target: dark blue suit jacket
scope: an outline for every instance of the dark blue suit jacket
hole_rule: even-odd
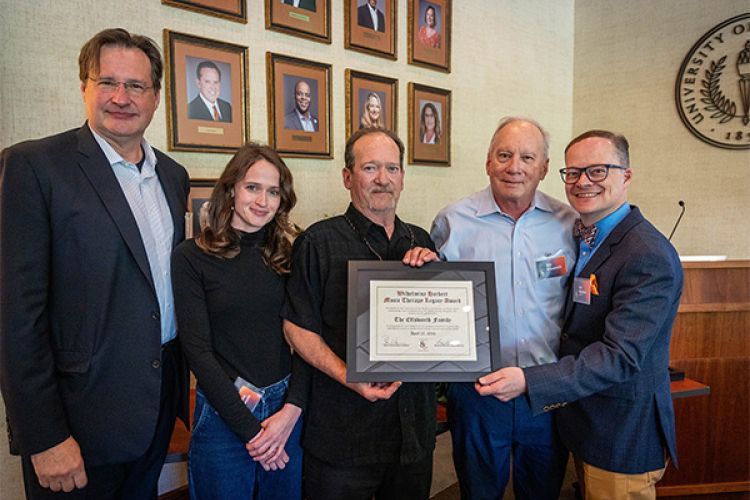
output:
[[[284,128],[286,129],[303,131],[304,130],[298,114],[297,115],[296,109],[294,109],[288,113],[284,117]],[[313,125],[314,131],[318,132],[319,128],[319,123],[318,119],[314,116],[310,114]]]
[[[375,29],[372,20],[369,10],[369,6],[366,4],[358,7],[358,25],[364,27],[371,29]],[[378,21],[378,27],[377,31],[381,32],[385,32],[385,20],[384,13],[380,10],[376,8],[376,13]]]
[[[161,383],[161,350],[159,306],[143,241],[126,198],[102,150],[87,125],[79,129],[10,147],[0,154],[0,380],[6,407],[11,451],[27,456],[48,449],[71,435],[78,441],[87,466],[130,461],[144,454],[153,437],[159,410]],[[189,183],[186,169],[156,150],[156,170],[171,211],[174,228],[173,245],[184,239],[184,217]],[[181,417],[187,418],[187,370],[182,368]]]
[[[569,297],[561,336],[560,359],[557,363],[525,368],[529,399],[534,413],[559,409],[555,414],[558,431],[563,442],[574,454],[589,464],[610,471],[633,474],[664,468],[664,451],[665,447],[676,465],[674,416],[668,371],[671,330],[678,306],[683,284],[682,268],[677,253],[665,237],[643,217],[635,205],[631,212],[611,232],[581,271],[581,277],[596,276],[599,294],[591,296],[591,305],[575,303]]]
[[[188,118],[213,121],[213,117],[209,110],[198,95],[189,103],[188,112]],[[220,118],[219,122],[232,122],[232,112],[231,105],[226,101],[219,98],[217,101],[219,108]]]
[[[316,10],[316,0],[300,0],[298,8],[303,9],[309,10],[315,12]],[[286,4],[293,5],[293,0],[282,0],[282,3]]]

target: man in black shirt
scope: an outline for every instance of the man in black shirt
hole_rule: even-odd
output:
[[[389,498],[394,499],[428,499],[430,489],[435,428],[435,397],[433,383],[350,383],[346,381],[346,337],[347,261],[352,260],[404,260],[404,264],[417,265],[438,259],[427,231],[396,218],[396,206],[403,187],[403,144],[392,131],[368,128],[355,132],[346,144],[343,180],[352,198],[346,214],[315,223],[296,240],[293,253],[292,272],[288,282],[286,303],[282,312],[287,339],[296,351],[314,367],[303,442],[305,450],[304,489],[308,500]],[[408,260],[403,255],[412,248]]]

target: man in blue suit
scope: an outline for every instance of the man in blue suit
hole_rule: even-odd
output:
[[[507,401],[526,392],[533,412],[539,413],[556,410],[556,422],[561,439],[573,454],[586,499],[655,498],[655,485],[663,476],[668,455],[676,463],[674,416],[668,370],[670,336],[683,285],[682,271],[678,255],[666,238],[643,217],[638,208],[627,203],[627,192],[633,173],[629,165],[628,142],[623,136],[600,130],[592,130],[577,137],[566,148],[566,168],[561,170],[569,202],[582,216],[575,230],[580,239],[579,259],[566,308],[558,362],[525,368],[510,367],[478,379],[479,391]]]
[[[108,29],[97,34],[82,47],[79,59],[80,86],[88,121],[78,129],[12,146],[0,153],[0,384],[6,408],[11,453],[20,454],[27,498],[156,499],[158,480],[177,415],[187,422],[188,377],[176,336],[170,272],[170,251],[184,237],[184,218],[189,181],[184,168],[154,148],[142,137],[159,103],[163,62],[154,41],[119,29]]]

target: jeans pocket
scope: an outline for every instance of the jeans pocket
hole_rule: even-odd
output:
[[[289,376],[278,382],[263,388],[263,397],[252,413],[258,420],[262,421],[277,412],[283,405],[285,400],[288,387],[288,382]]]
[[[204,395],[200,391],[196,391],[194,418],[192,433],[193,436],[197,435],[200,431],[209,417],[211,412],[215,411],[208,403]]]

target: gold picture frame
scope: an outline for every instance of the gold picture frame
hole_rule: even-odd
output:
[[[369,0],[344,0],[344,8],[345,48],[362,52],[372,55],[393,60],[397,60],[397,2],[393,0],[376,0],[376,7],[371,11],[368,6]]]
[[[450,166],[451,160],[450,138],[451,134],[451,91],[410,82],[408,82],[408,116],[409,138],[409,163],[442,166]]]
[[[267,86],[269,123],[269,144],[283,156],[332,159],[333,146],[331,123],[332,98],[331,91],[331,65],[268,52],[266,56],[267,70]]]
[[[164,33],[168,143],[168,149],[174,151],[187,151],[233,153],[249,140],[249,107],[248,48],[242,46],[170,31],[165,29]],[[212,75],[213,83],[203,84],[207,79],[206,75]],[[209,91],[203,85],[214,85],[214,89]],[[215,108],[209,107],[211,97]],[[209,94],[209,98],[204,98],[203,93]]]
[[[201,230],[200,223],[200,213],[202,205],[210,200],[211,194],[218,179],[190,179],[190,190],[188,196],[187,212],[185,215],[185,234],[187,239],[197,236]]]
[[[348,138],[356,130],[367,127],[382,127],[397,133],[398,117],[398,83],[397,79],[346,69],[345,74],[346,96],[346,134]],[[377,110],[377,115],[373,114],[373,110]]]
[[[451,38],[452,0],[408,0],[408,63],[449,73],[451,69]]]
[[[213,16],[245,24],[247,23],[247,9],[246,0],[162,0],[162,4],[184,9],[199,13]]]
[[[294,7],[294,0],[265,0],[265,24],[267,29],[323,43],[331,44],[330,13],[330,0],[300,0],[298,7]]]

